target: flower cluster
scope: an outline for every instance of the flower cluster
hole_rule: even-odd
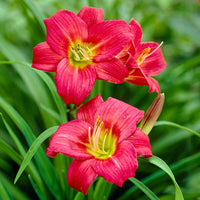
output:
[[[68,185],[86,194],[90,185],[97,176],[101,176],[106,180],[116,185],[121,186],[129,177],[133,177],[138,166],[137,160],[137,156],[152,156],[151,148],[148,136],[142,130],[137,127],[137,123],[143,118],[144,112],[119,100],[110,97],[104,102],[100,95],[88,101],[84,105],[80,106],[84,100],[90,93],[97,78],[98,79],[120,84],[125,81],[137,85],[145,85],[149,86],[149,92],[156,91],[160,96],[160,90],[158,82],[151,77],[162,72],[166,65],[159,44],[152,42],[141,42],[142,35],[142,31],[139,23],[132,19],[129,24],[121,20],[104,21],[104,17],[103,10],[85,6],[81,10],[78,14],[65,10],[59,11],[48,19],[43,20],[46,26],[47,32],[46,42],[38,44],[33,50],[33,63],[31,67],[48,72],[56,72],[55,81],[57,87],[57,91],[66,104],[74,104],[79,107],[76,115],[77,119],[73,120],[61,125],[51,138],[49,146],[46,152],[48,156],[55,157],[57,153],[61,153],[70,157],[74,158],[68,169],[67,175]],[[144,124],[146,128],[146,120]]]
[[[98,79],[116,83],[122,83],[125,81],[138,85],[146,85],[150,87],[149,92],[157,91],[160,94],[159,86],[156,80],[150,77],[158,74],[163,71],[166,65],[160,49],[160,45],[154,42],[149,42],[141,43],[142,33],[140,25],[133,18],[128,25],[125,21],[119,20],[104,21],[103,10],[84,6],[77,15],[72,12],[65,10],[59,11],[48,19],[43,20],[46,26],[47,32],[46,42],[38,44],[33,50],[33,63],[32,67],[41,70],[49,72],[56,72],[55,80],[58,94],[62,97],[66,104],[74,104],[79,106],[90,93],[97,78]]]

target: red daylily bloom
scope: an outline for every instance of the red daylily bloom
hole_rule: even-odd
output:
[[[159,94],[160,94],[160,90],[158,82],[150,76],[154,76],[160,73],[165,69],[166,65],[165,61],[162,54],[160,47],[161,46],[154,42],[147,42],[141,43],[142,34],[142,30],[139,23],[132,19],[129,24],[131,29],[132,35],[132,42],[128,45],[126,47],[118,56],[123,62],[127,67],[129,73],[128,77],[125,78],[125,81],[129,82],[136,85],[145,85],[149,86],[149,92],[151,92],[155,91]]]
[[[152,156],[151,148],[148,136],[135,126],[143,116],[144,112],[123,102],[113,98],[108,98],[108,100],[104,102],[99,94],[98,96],[92,99],[81,106],[77,113],[77,120],[74,120],[61,125],[51,138],[49,146],[46,152],[48,156],[55,157],[57,153],[61,153],[76,159],[69,166],[67,174],[68,185],[86,194],[90,185],[97,176],[102,176],[105,180],[122,187],[123,182],[130,177],[134,177],[135,171],[138,167],[137,156],[145,156],[147,157]]]
[[[75,13],[65,10],[61,10],[49,18],[44,20],[47,30],[46,42],[38,44],[33,50],[33,62],[32,67],[41,70],[49,72],[56,72],[55,80],[58,94],[62,97],[66,104],[75,103],[78,107],[82,102],[88,96],[92,89],[96,79],[104,80],[116,83],[122,83],[128,72],[124,64],[116,56],[131,39],[130,28],[125,21],[120,20],[104,21],[103,9],[98,9],[85,6],[81,10],[77,16]]]

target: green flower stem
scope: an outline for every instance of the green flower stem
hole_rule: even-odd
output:
[[[181,125],[171,122],[167,121],[157,121],[154,126],[159,126],[164,125],[171,126],[182,129],[186,131],[190,132],[199,137],[200,137],[200,133],[197,133],[197,132],[190,129]]]
[[[69,158],[62,154],[58,154],[54,159],[54,165],[56,173],[57,173],[58,179],[60,182],[60,183],[62,190],[63,193],[62,196],[66,198],[66,196],[69,192],[69,188],[70,189],[67,183],[66,179],[67,169],[66,164],[67,166],[68,161],[67,161]]]
[[[101,177],[99,177],[99,178],[94,191],[94,196],[92,197],[96,200],[107,200],[110,194],[112,188],[112,184],[106,181]]]

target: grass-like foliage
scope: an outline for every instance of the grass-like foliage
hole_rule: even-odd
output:
[[[143,200],[148,199],[159,200],[183,199],[192,200],[200,198],[200,155],[199,151],[200,141],[200,36],[200,4],[198,0],[183,1],[161,0],[136,1],[128,0],[90,0],[86,1],[70,0],[18,0],[10,1],[0,1],[0,141],[0,199],[5,200],[15,199],[20,200],[46,199],[89,200],[121,200],[132,199]],[[107,182],[99,176],[88,190],[87,196],[69,187],[66,179],[67,169],[72,159],[60,154],[54,159],[49,158],[45,153],[50,137],[56,130],[59,125],[73,119],[75,116],[73,104],[65,106],[64,101],[58,96],[53,76],[55,75],[31,68],[33,47],[39,43],[45,41],[46,32],[43,19],[51,16],[61,9],[66,9],[76,13],[85,5],[104,8],[105,20],[122,19],[128,22],[133,18],[140,22],[143,32],[143,41],[155,41],[159,43],[164,42],[161,48],[167,64],[166,69],[156,77],[160,84],[161,92],[165,93],[165,101],[161,116],[149,135],[154,157],[138,159],[139,165],[135,176],[124,183],[122,189]],[[121,100],[142,110],[146,111],[155,98],[157,93],[148,93],[148,87],[144,86],[140,87],[128,83],[114,84],[98,80],[86,101],[100,93],[105,100],[110,96]]]

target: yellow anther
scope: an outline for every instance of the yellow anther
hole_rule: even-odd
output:
[[[139,64],[141,64],[148,55],[151,49],[149,46],[148,48],[146,48],[144,49],[139,57],[136,62]]]
[[[157,48],[156,48],[150,53],[151,48],[149,47],[144,49],[139,57],[136,62],[137,62],[139,66],[146,58],[150,56],[154,53],[162,46],[163,42],[163,40]]]

